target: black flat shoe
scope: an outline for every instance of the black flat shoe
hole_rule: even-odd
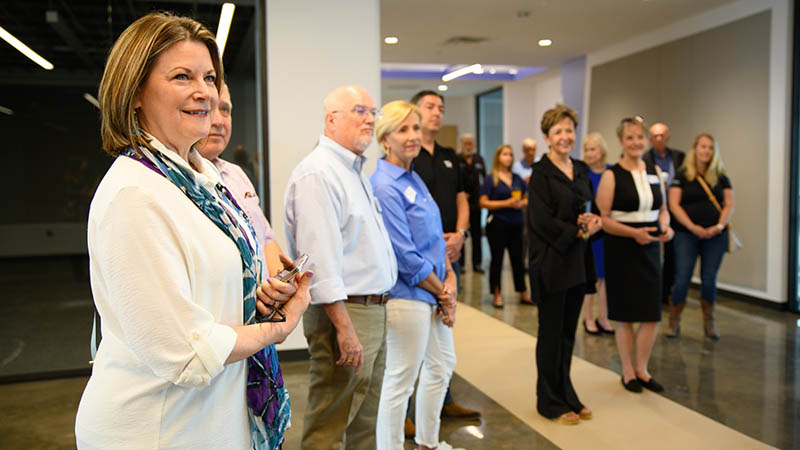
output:
[[[596,330],[598,331],[590,331],[586,325],[586,321],[584,320],[582,321],[583,325],[583,326],[586,332],[587,333],[591,335],[599,335],[602,333],[601,329]]]
[[[613,329],[609,329],[603,328],[599,322],[599,321],[596,320],[595,322],[596,326],[600,332],[606,334],[613,335],[615,334],[615,330]]]
[[[495,308],[500,309],[504,308],[504,304],[503,302],[497,303],[493,302],[492,305]]]
[[[621,381],[625,389],[631,392],[637,393],[641,393],[643,390],[642,386],[636,377],[627,382],[627,384],[622,376]]]
[[[641,386],[651,391],[659,393],[664,391],[664,386],[659,383],[651,376],[650,380],[646,381],[641,378],[636,377],[638,381]]]
[[[536,303],[530,300],[526,301],[522,300],[520,300],[520,304],[522,305],[535,306],[536,304]]]

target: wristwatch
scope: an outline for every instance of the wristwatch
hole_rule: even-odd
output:
[[[719,224],[716,224],[716,227],[721,231],[723,231],[725,229],[725,225],[721,223],[717,223]]]
[[[469,234],[468,230],[464,229],[458,229],[457,231],[460,235],[461,233],[465,240],[469,235]]]

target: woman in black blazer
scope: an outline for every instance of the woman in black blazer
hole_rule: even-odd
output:
[[[591,419],[592,411],[580,402],[570,379],[571,359],[578,320],[587,285],[596,282],[594,263],[588,239],[602,228],[601,218],[592,212],[593,189],[586,164],[569,156],[575,142],[575,131],[578,121],[576,112],[561,104],[545,112],[541,122],[541,128],[550,150],[534,167],[529,186],[528,224],[530,237],[530,277],[539,309],[539,323],[536,355],[538,376],[537,385],[537,411],[544,416],[565,424],[576,424],[582,419]]]

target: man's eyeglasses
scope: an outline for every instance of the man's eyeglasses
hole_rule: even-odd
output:
[[[361,118],[365,118],[368,113],[372,115],[376,120],[380,120],[382,118],[382,114],[380,110],[376,108],[370,108],[366,106],[360,105],[355,105],[351,111],[357,116]],[[341,111],[336,110],[331,113],[336,113]]]

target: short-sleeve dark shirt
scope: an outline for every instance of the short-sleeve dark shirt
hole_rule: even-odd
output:
[[[435,143],[433,156],[422,147],[419,154],[413,161],[413,168],[424,182],[441,211],[442,228],[445,233],[456,231],[457,219],[458,214],[456,197],[458,193],[465,191],[459,160],[454,150]]]
[[[513,173],[511,187],[501,180],[495,186],[493,176],[490,175],[485,178],[480,190],[480,195],[486,195],[489,200],[506,200],[511,198],[512,190],[519,190],[523,196],[527,195],[527,186],[519,175]],[[523,222],[523,215],[522,210],[511,208],[501,208],[490,211],[490,214],[496,218],[515,225],[521,225]]]
[[[472,165],[467,162],[463,155],[460,158],[462,174],[465,190],[468,196],[468,202],[471,207],[479,207],[479,194],[480,188],[486,175],[485,163],[483,159],[479,154],[475,153],[472,158]]]
[[[720,213],[710,200],[704,189],[696,179],[690,182],[686,179],[685,171],[681,170],[676,175],[672,181],[670,187],[677,187],[682,189],[680,205],[686,212],[693,223],[703,227],[708,227],[717,224],[719,220]],[[725,175],[721,175],[718,179],[717,184],[712,187],[708,182],[709,187],[721,206],[724,207],[724,189],[732,189],[730,179]],[[676,231],[689,232],[686,228],[676,220],[672,225]]]

